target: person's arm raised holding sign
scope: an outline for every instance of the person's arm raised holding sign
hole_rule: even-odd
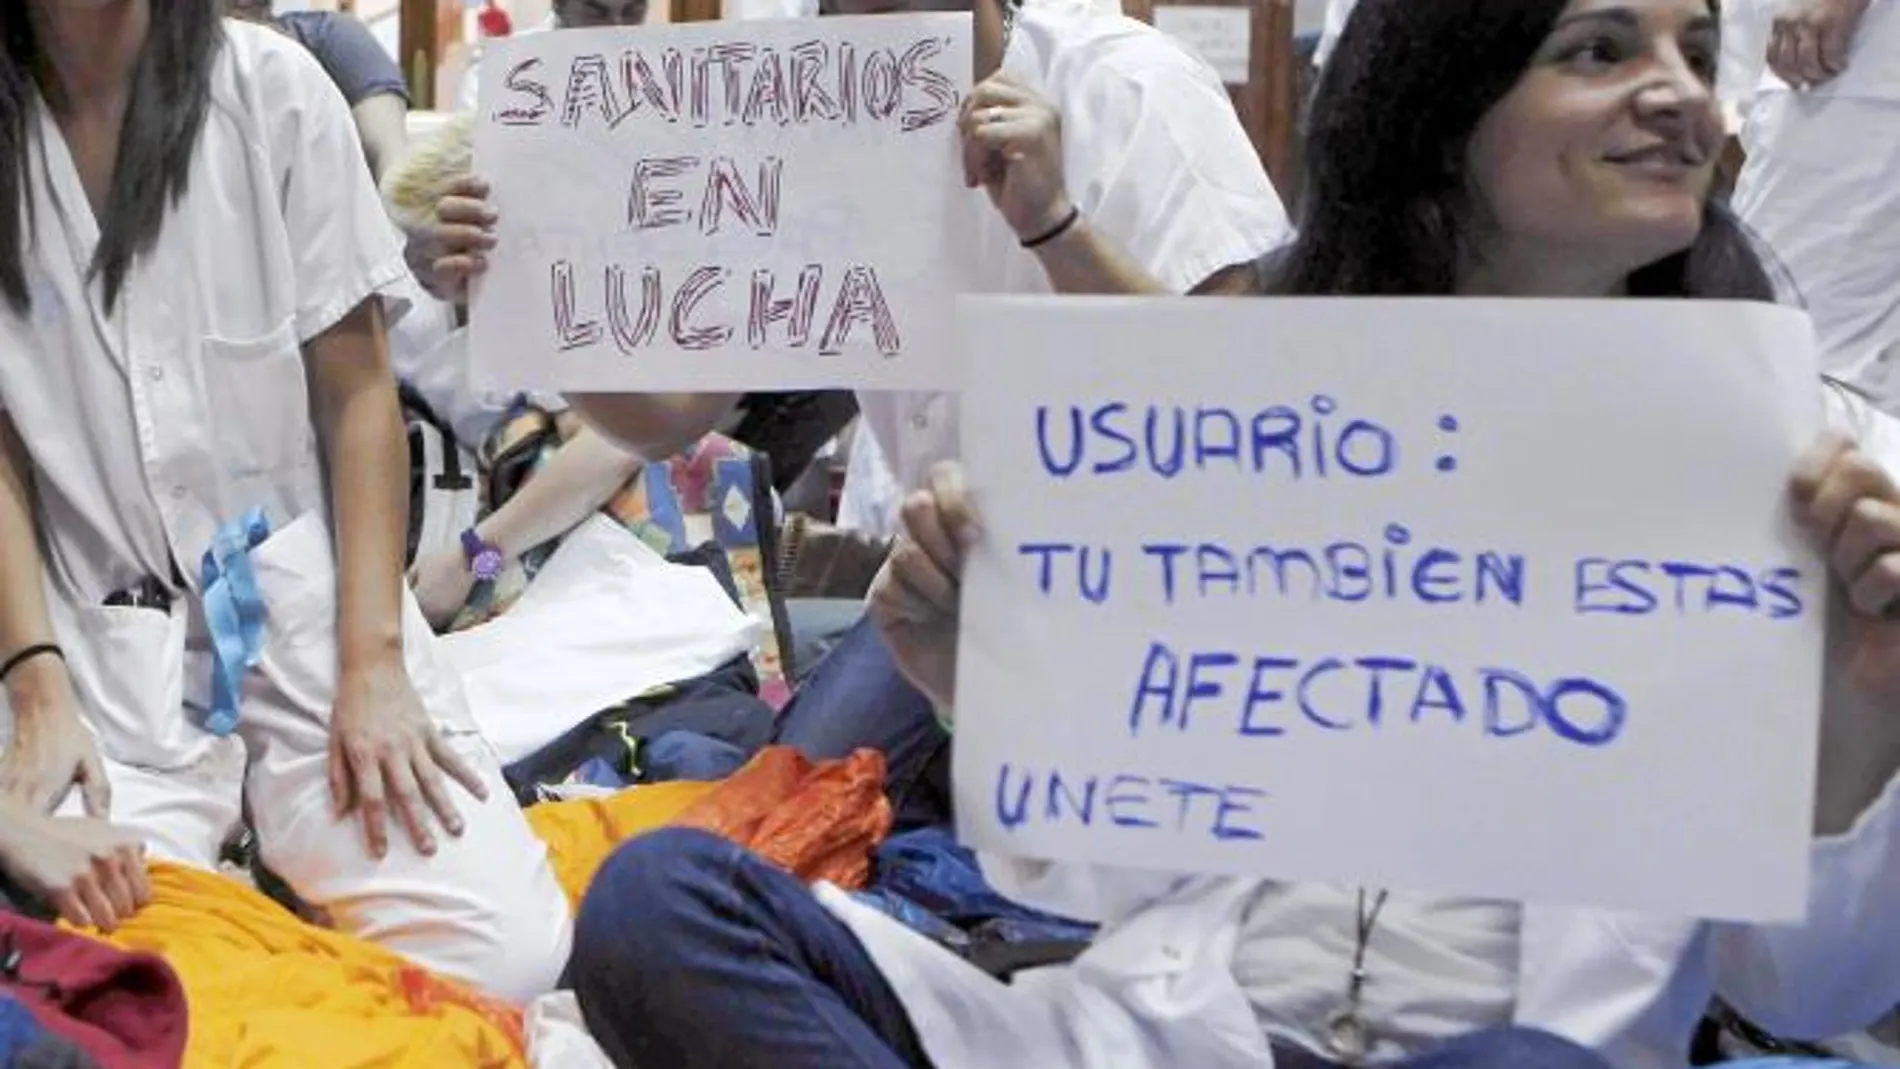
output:
[[[1008,76],[1000,73],[980,83],[966,100],[959,121],[965,182],[970,188],[982,187],[1024,247],[1035,254],[1056,291],[1074,294],[1167,294],[1171,292],[1095,229],[1068,195],[1063,163],[1061,116],[1049,102]],[[1223,274],[1207,281],[1208,292],[1230,289],[1234,274]]]

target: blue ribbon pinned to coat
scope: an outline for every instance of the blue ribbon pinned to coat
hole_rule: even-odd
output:
[[[238,726],[242,680],[261,658],[265,640],[266,608],[251,565],[250,553],[270,537],[271,525],[261,507],[221,526],[202,556],[200,574],[203,611],[212,646],[213,670],[210,707],[203,726],[216,735],[227,736]]]

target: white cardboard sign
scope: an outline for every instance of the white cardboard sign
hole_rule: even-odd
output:
[[[955,764],[960,829],[973,847],[1029,857],[1749,919],[1803,916],[1816,761],[1826,573],[1791,521],[1786,488],[1795,458],[1819,427],[1818,387],[1807,320],[1789,309],[1693,302],[968,299],[963,312],[964,459],[986,526],[965,580]]]
[[[475,159],[499,214],[498,245],[472,302],[475,379],[487,387],[609,391],[934,387],[948,376],[955,295],[965,287],[954,240],[975,207],[956,158],[955,121],[972,73],[967,13],[720,23],[532,34],[494,43],[484,62]]]

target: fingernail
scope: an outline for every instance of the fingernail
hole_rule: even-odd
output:
[[[451,821],[447,823],[447,827],[451,834],[458,837],[462,835],[464,830],[464,825],[459,821]]]

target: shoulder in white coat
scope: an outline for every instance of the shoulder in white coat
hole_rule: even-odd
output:
[[[1225,268],[1257,258],[1283,242],[1291,231],[1287,213],[1218,76],[1197,56],[1173,38],[1135,20],[1082,7],[1031,7],[1019,19],[1003,70],[1039,90],[1063,114],[1066,175],[1078,206],[1140,265],[1173,289],[1185,291]]]

